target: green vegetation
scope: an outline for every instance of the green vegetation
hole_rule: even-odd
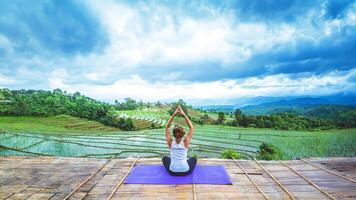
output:
[[[12,132],[17,132],[32,131],[37,133],[52,134],[97,134],[98,132],[109,133],[120,131],[118,128],[107,126],[99,122],[69,116],[65,115],[60,115],[52,117],[30,116],[19,116],[15,117],[11,116],[0,117],[0,127],[4,130]]]
[[[182,99],[180,99],[176,102],[172,103],[170,109],[168,110],[168,114],[171,115],[173,114],[176,109],[179,104],[183,110],[187,115],[189,117],[188,107],[192,108],[190,107],[192,106],[188,106]],[[177,116],[180,116],[180,114],[177,114]]]
[[[339,124],[334,122],[336,121],[331,121],[319,118],[313,118],[301,116],[289,113],[278,113],[270,115],[266,115],[252,116],[242,114],[241,110],[236,109],[234,113],[235,119],[227,123],[227,125],[236,126],[248,127],[261,128],[272,128],[284,130],[323,130],[337,128]],[[343,128],[345,127],[340,127]]]
[[[154,129],[163,127],[167,119],[177,105],[180,105],[188,113],[189,117],[194,123],[202,125],[207,124],[227,125],[234,126],[262,128],[270,128],[286,130],[323,130],[337,128],[351,128],[356,126],[356,111],[353,107],[338,110],[335,106],[325,106],[316,108],[307,112],[302,116],[291,113],[277,113],[270,115],[266,115],[252,116],[243,114],[238,108],[234,113],[214,112],[210,112],[194,109],[182,100],[167,104],[138,102],[130,98],[126,98],[124,102],[115,101],[115,104],[110,104],[94,100],[79,93],[70,94],[59,89],[51,91],[35,90],[16,90],[0,89],[1,99],[0,115],[11,116],[45,116],[68,115],[83,118],[100,122],[106,125],[119,128],[122,130],[135,130]],[[175,123],[184,124],[184,120],[178,118]]]
[[[205,115],[201,116],[197,123],[201,125],[210,124],[214,124],[215,120],[207,114],[203,114]]]
[[[222,158],[227,159],[237,159],[241,158],[241,156],[237,151],[232,149],[227,149],[229,150],[226,150],[222,152]]]
[[[213,113],[205,113],[202,111],[193,108],[181,100],[180,101],[169,104],[155,103],[157,104],[144,104],[145,106],[138,108],[134,110],[120,110],[116,111],[116,115],[123,118],[131,118],[133,121],[136,130],[140,130],[156,128],[161,128],[165,126],[167,120],[172,112],[173,108],[175,109],[178,104],[183,108],[193,122],[200,125],[207,124],[215,124],[216,120],[217,114]],[[183,125],[185,124],[184,118],[175,118],[175,123]]]
[[[16,90],[0,89],[0,134],[0,155],[38,155],[61,156],[94,157],[126,157],[130,156],[153,157],[161,156],[168,153],[163,128],[172,110],[179,104],[189,114],[189,118],[194,122],[195,131],[189,152],[190,156],[205,157],[246,158],[257,157],[261,159],[293,159],[301,157],[350,156],[356,156],[356,129],[334,129],[339,128],[355,127],[355,109],[344,109],[338,110],[334,107],[325,106],[306,112],[305,116],[289,113],[277,113],[269,115],[250,116],[244,114],[238,109],[233,113],[206,111],[195,109],[188,105],[183,100],[173,103],[145,103],[126,98],[124,102],[116,101],[114,105],[94,100],[79,93],[69,94],[58,89],[53,91],[31,90]],[[185,126],[185,122],[183,118],[176,118],[174,123]]]
[[[271,145],[264,142],[263,142],[261,146],[260,144],[260,148],[259,155],[257,157],[258,159],[267,160],[273,160],[278,158],[279,156],[278,157],[278,152],[275,147]]]
[[[225,120],[225,113],[223,112],[219,112],[218,115],[218,119],[216,120],[216,124],[223,124]]]
[[[142,101],[138,102],[130,98],[125,98],[124,102],[115,101],[115,104],[110,104],[94,100],[77,92],[73,94],[68,93],[59,89],[51,91],[35,90],[16,90],[0,89],[0,115],[5,116],[47,116],[66,115],[83,118],[95,121],[124,130],[139,130],[160,128],[164,126],[166,120],[169,116],[170,111],[179,104],[187,113],[191,113],[186,110],[194,110],[182,100],[169,104],[163,104],[159,102],[155,103],[143,103]],[[191,116],[193,121],[199,118],[197,117]],[[194,114],[200,114],[199,112],[193,111]],[[179,119],[176,123],[184,123],[184,121],[179,122]]]
[[[0,92],[6,101],[1,103],[0,111],[0,115],[15,116],[45,116],[68,115],[83,118],[100,122],[110,126],[121,128],[123,130],[134,130],[135,128],[133,125],[132,120],[124,118],[121,119],[114,115],[115,106],[89,98],[77,92],[73,94],[68,94],[67,92],[57,89],[52,91],[34,90],[16,90],[0,89]]]
[[[0,155],[36,155],[63,156],[90,157],[109,157],[113,156],[122,157],[134,156],[149,157],[156,157],[168,154],[168,148],[166,143],[163,129],[154,129],[139,131],[118,131],[114,128],[106,126],[97,122],[65,116],[60,116],[56,117],[0,117],[0,126],[3,132],[0,135]],[[265,148],[260,148],[265,143],[272,146],[278,152],[272,159],[295,159],[300,157],[349,156],[356,156],[356,129],[343,129],[313,132],[305,131],[289,131],[269,129],[245,128],[227,126],[205,125],[203,126],[195,125],[195,131],[189,152],[189,156],[206,157],[222,157],[221,153],[227,150],[232,149],[238,152],[242,158],[257,157],[261,155],[261,149],[270,152]],[[93,127],[94,124],[101,126]],[[258,157],[265,159],[271,159],[269,158]]]
[[[342,129],[319,131],[314,132],[306,131],[283,130],[263,129],[245,129],[244,133],[241,137],[242,139],[251,140],[257,139],[273,146],[277,151],[277,159],[294,159],[306,157],[333,157],[356,156],[356,129]]]
[[[295,115],[326,120],[333,125],[340,128],[356,128],[356,107],[353,106],[343,105],[312,104],[306,105],[298,103],[284,105],[277,102],[275,103],[270,103],[253,106],[242,107],[242,110],[245,114],[250,115],[274,115],[280,113],[289,113]]]
[[[348,128],[352,128],[356,127],[356,108],[352,106],[332,105],[321,105],[310,109],[308,109],[303,113],[299,113],[302,115],[319,118],[326,119],[335,123],[337,127]]]
[[[118,110],[134,110],[140,107],[143,107],[143,102],[140,102],[140,104],[134,100],[130,98],[125,98],[125,102],[120,103],[119,101],[115,100],[115,104]]]

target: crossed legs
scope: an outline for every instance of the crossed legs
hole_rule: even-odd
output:
[[[186,172],[174,172],[169,169],[170,164],[171,162],[171,158],[166,156],[165,155],[162,159],[163,164],[165,167],[167,171],[170,175],[177,176],[182,176],[189,175],[194,169],[196,165],[197,161],[197,159],[193,157],[194,158],[189,158],[187,161],[187,162],[189,166],[189,170]]]

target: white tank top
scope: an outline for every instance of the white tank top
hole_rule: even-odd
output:
[[[185,172],[189,170],[189,166],[187,162],[187,149],[184,145],[183,138],[182,140],[178,145],[176,142],[174,137],[172,143],[170,150],[170,153],[171,161],[169,169],[174,172]]]

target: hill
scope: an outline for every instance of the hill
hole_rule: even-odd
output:
[[[327,119],[331,119],[334,118],[333,115],[339,115],[344,112],[348,112],[356,109],[356,107],[352,105],[347,105],[327,104],[323,104],[318,100],[305,101],[307,99],[297,99],[292,101],[282,101],[262,104],[250,106],[241,107],[240,110],[244,113],[248,115],[267,115],[284,112],[307,116],[315,117],[319,117]]]
[[[265,96],[251,97],[243,97],[236,99],[230,100],[231,104],[221,105],[212,105],[196,106],[196,108],[207,110],[211,110],[227,112],[231,112],[238,108],[244,111],[244,113],[252,115],[267,114],[273,109],[284,108],[288,106],[294,106],[319,105],[343,105],[356,106],[356,94],[346,94],[341,93],[337,94],[324,96],[294,96],[272,97]]]
[[[0,115],[7,116],[49,116],[66,115],[91,120],[124,130],[138,130],[162,128],[165,124],[170,115],[169,113],[179,104],[186,110],[191,120],[197,124],[222,124],[234,126],[255,127],[262,128],[293,129],[297,130],[312,129],[329,129],[334,127],[345,128],[356,127],[356,114],[355,107],[343,105],[320,104],[324,102],[340,102],[339,98],[333,97],[314,98],[308,97],[265,103],[258,105],[241,107],[244,116],[236,122],[233,112],[234,108],[228,105],[219,107],[226,113],[214,111],[214,106],[210,106],[211,110],[197,109],[187,104],[182,100],[171,103],[145,103],[141,101],[138,102],[130,98],[126,98],[124,102],[115,101],[115,104],[110,104],[92,99],[77,92],[73,94],[68,93],[59,89],[51,91],[35,90],[16,90],[0,89],[1,99]],[[270,115],[276,113],[286,113],[296,115],[280,115],[273,117],[266,116],[252,117],[248,117],[248,115]],[[348,103],[353,102],[353,97],[344,98],[344,103]],[[182,118],[178,118],[174,123],[185,124],[185,122]]]
[[[124,102],[115,101],[115,104],[110,104],[93,99],[77,92],[73,94],[57,89],[52,91],[38,90],[18,90],[0,89],[0,116],[33,116],[42,117],[47,116],[51,117],[59,115],[64,115],[86,119],[124,130],[138,130],[160,128],[164,126],[169,116],[168,112],[174,104],[148,103],[138,102],[130,98],[126,98]],[[199,110],[194,109],[190,106],[186,105],[190,116],[198,121],[205,113]],[[208,113],[211,118],[218,115],[213,113]]]

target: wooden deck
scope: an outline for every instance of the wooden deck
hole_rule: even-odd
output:
[[[238,160],[198,159],[198,164],[221,164],[225,166],[234,185],[162,185],[120,184],[134,163],[134,159],[107,159],[48,157],[0,157],[0,199],[107,199],[111,195],[113,199],[199,199],[277,199],[356,199],[356,158],[337,158],[284,161],[264,161]],[[135,165],[146,164],[160,164],[160,159],[147,159],[143,158],[136,161]]]

